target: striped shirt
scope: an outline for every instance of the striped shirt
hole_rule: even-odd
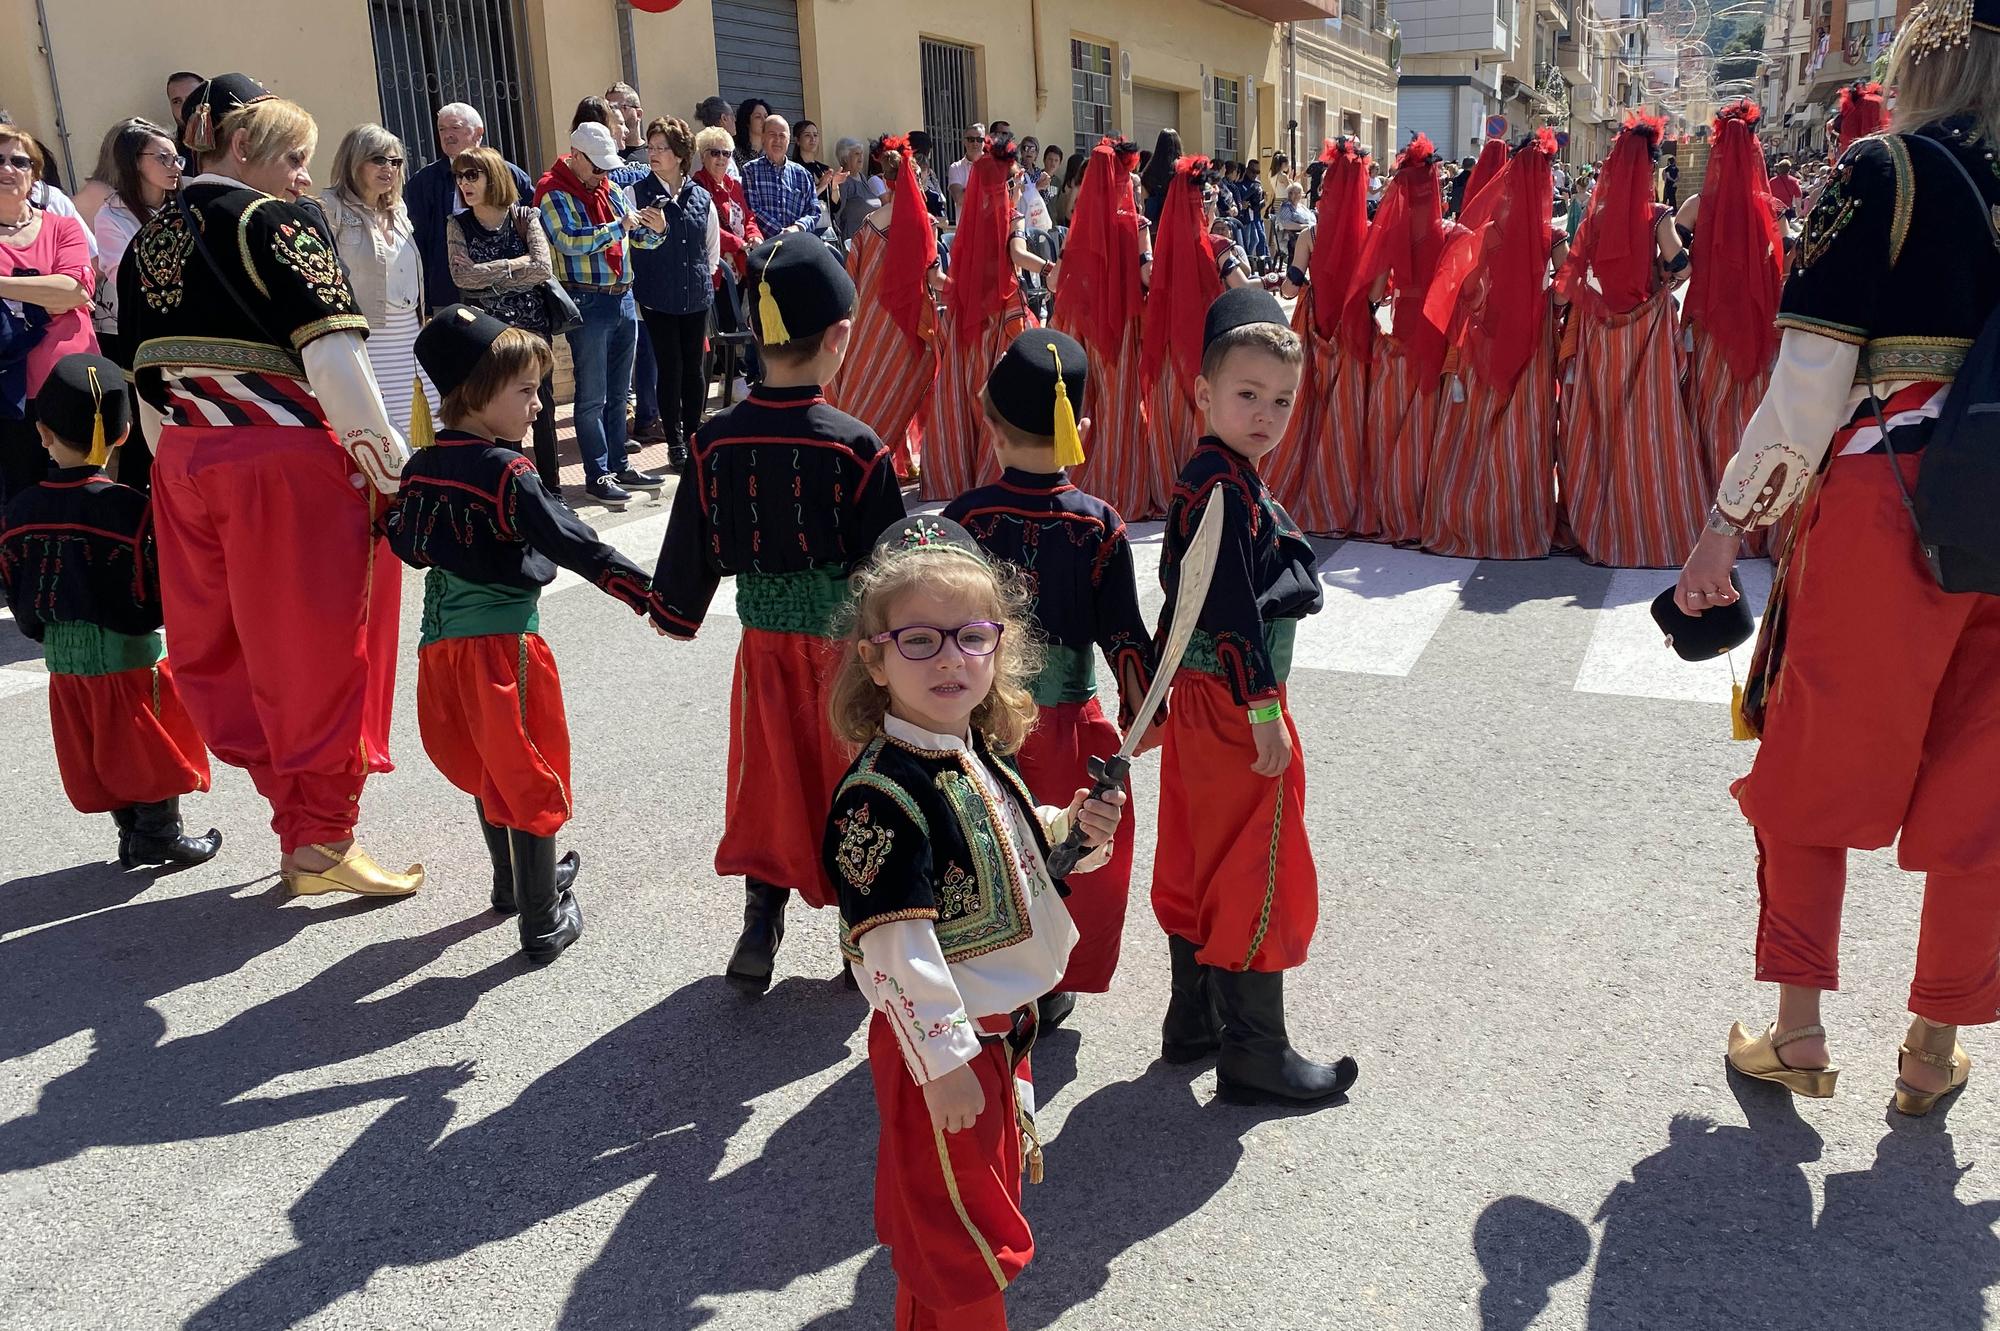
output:
[[[789,160],[774,166],[767,157],[759,156],[742,167],[743,182],[749,204],[767,237],[798,224],[811,228],[817,224],[818,210],[816,184],[811,173],[803,165]]]
[[[627,234],[621,220],[633,212],[625,191],[613,187],[609,192],[615,219],[600,225],[591,221],[578,197],[558,188],[547,191],[539,206],[543,225],[550,238],[557,278],[565,285],[623,290],[631,284],[632,270],[623,250],[627,243],[638,249],[656,248],[664,239],[664,235],[642,227]]]

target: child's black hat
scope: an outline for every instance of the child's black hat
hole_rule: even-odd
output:
[[[1663,591],[1652,603],[1651,612],[1672,650],[1685,661],[1709,660],[1729,652],[1749,639],[1755,633],[1755,624],[1747,598],[1743,596],[1740,578],[1732,569],[1731,582],[1738,598],[1727,605],[1714,606],[1696,617],[1681,611],[1673,599],[1674,587]]]
[[[77,353],[64,356],[56,362],[34,399],[35,419],[65,443],[88,452],[90,465],[101,466],[107,461],[109,447],[123,439],[131,427],[131,402],[120,366],[100,355]]]
[[[450,395],[470,377],[491,346],[509,326],[492,315],[461,303],[447,306],[434,314],[418,334],[414,346],[416,358],[441,397]]]
[[[748,254],[748,276],[753,292],[753,311],[761,344],[777,348],[798,339],[810,337],[851,316],[856,302],[856,287],[827,244],[811,234],[779,237],[757,247]]]
[[[1077,466],[1084,461],[1077,425],[1077,409],[1083,402],[1087,384],[1087,354],[1081,344],[1065,334],[1049,328],[1033,328],[1016,336],[989,373],[985,390],[997,416],[1028,435],[1055,440],[1058,466]]]
[[[1211,303],[1206,315],[1203,339],[1204,350],[1225,334],[1238,328],[1259,324],[1273,324],[1289,328],[1289,323],[1278,300],[1266,289],[1253,285],[1226,290]]]

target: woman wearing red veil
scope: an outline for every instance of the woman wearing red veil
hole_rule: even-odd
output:
[[[943,281],[938,269],[936,234],[925,208],[915,171],[907,170],[910,148],[906,136],[884,139],[880,155],[891,192],[861,226],[852,243],[847,266],[857,288],[853,334],[843,367],[825,389],[828,402],[867,424],[890,449],[898,478],[907,481],[918,471],[918,447],[911,435],[937,375],[936,312],[929,290]]]
[[[1557,148],[1553,131],[1543,127],[1517,149],[1502,176],[1469,203],[1449,243],[1428,301],[1427,318],[1444,327],[1455,364],[1442,397],[1425,506],[1423,548],[1442,555],[1500,559],[1539,558],[1549,553],[1555,533],[1555,336],[1549,276],[1552,253],[1563,238],[1551,222],[1553,163]]]
[[[1317,535],[1372,534],[1378,527],[1366,509],[1365,435],[1369,409],[1369,371],[1376,331],[1368,302],[1354,294],[1353,274],[1367,238],[1368,152],[1352,137],[1326,141],[1319,160],[1325,166],[1314,227],[1301,236],[1285,279],[1285,295],[1299,298],[1292,321],[1306,349],[1305,366],[1288,436],[1272,457],[1268,484],[1303,529]]]
[[[1426,303],[1447,238],[1433,143],[1419,133],[1401,154],[1372,225],[1356,274],[1356,292],[1375,304],[1387,296],[1392,300],[1391,331],[1377,339],[1370,379],[1376,410],[1369,416],[1367,474],[1378,538],[1387,543],[1414,544],[1421,538],[1425,489],[1437,418],[1446,345],[1443,330],[1426,314]]]
[[[1664,124],[1657,117],[1629,116],[1614,145],[1578,236],[1557,278],[1557,293],[1572,306],[1561,356],[1570,368],[1564,381],[1558,454],[1563,500],[1576,545],[1589,562],[1620,567],[1678,567],[1703,527],[1709,472],[1680,391],[1684,359],[1672,286],[1689,261],[1666,207],[1653,201],[1653,166]]]
[[[1224,287],[1204,216],[1202,189],[1211,162],[1206,157],[1188,156],[1177,162],[1155,232],[1154,264],[1142,324],[1142,380],[1147,390],[1147,424],[1142,499],[1137,511],[1120,510],[1129,522],[1164,516],[1185,454],[1204,433],[1193,399],[1202,359],[1206,311]]]
[[[1483,188],[1501,175],[1510,159],[1506,141],[1502,138],[1494,138],[1486,141],[1459,198],[1458,212],[1461,218],[1469,211]]]
[[[1094,149],[1074,210],[1064,253],[1052,324],[1081,343],[1088,353],[1093,425],[1091,460],[1078,481],[1132,521],[1160,510],[1148,506],[1151,486],[1140,347],[1141,279],[1141,216],[1135,202],[1128,166],[1122,165],[1114,140],[1105,136]]]
[[[1837,163],[1853,144],[1863,138],[1889,129],[1889,117],[1882,85],[1877,82],[1856,82],[1840,89],[1835,120],[1838,131],[1833,157]]]
[[[999,478],[1000,466],[987,438],[980,398],[989,371],[1019,332],[1035,323],[1015,278],[1018,266],[1036,267],[1041,261],[1025,249],[1025,222],[1019,212],[1020,176],[1015,141],[1005,136],[990,141],[971,171],[952,243],[951,266],[938,328],[939,369],[923,428],[925,454],[920,493],[925,500],[949,500]]]

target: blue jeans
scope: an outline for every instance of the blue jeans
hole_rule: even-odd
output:
[[[574,413],[579,451],[584,462],[587,484],[626,468],[627,408],[630,395],[638,329],[637,306],[629,291],[616,295],[602,292],[571,291],[584,321],[581,327],[567,334],[574,368]]]
[[[638,327],[633,379],[635,418],[641,424],[660,418],[661,410],[659,403],[656,358],[652,345],[648,327],[642,315]]]

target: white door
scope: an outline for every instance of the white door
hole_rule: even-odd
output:
[[[1179,130],[1179,95],[1174,90],[1147,86],[1135,83],[1132,90],[1134,123],[1132,138],[1142,149],[1151,150],[1155,145],[1159,131],[1169,128]]]

